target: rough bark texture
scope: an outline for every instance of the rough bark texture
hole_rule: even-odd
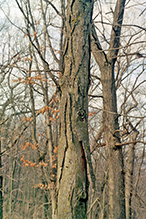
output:
[[[123,20],[124,9],[125,5],[125,0],[117,0],[115,10],[113,16],[113,23],[111,32],[109,49],[108,53],[105,53],[100,44],[98,37],[94,28],[94,26],[92,30],[92,52],[95,58],[95,59],[99,66],[101,73],[101,80],[103,91],[103,124],[106,144],[108,155],[109,179],[108,178],[109,192],[109,219],[126,219],[125,210],[124,173],[123,170],[123,161],[122,148],[116,145],[120,144],[119,128],[117,110],[116,90],[115,86],[114,69],[115,63],[117,59],[117,55],[119,50],[120,44],[121,29]]]
[[[57,206],[58,214],[58,219],[66,218],[69,219],[77,218],[82,219],[86,219],[88,192],[87,165],[91,166],[90,159],[89,150],[88,127],[88,91],[90,76],[89,72],[90,66],[90,27],[92,11],[92,2],[89,0],[82,1],[76,0],[68,0],[67,17],[66,27],[67,29],[64,57],[64,72],[60,81],[61,96],[60,101],[60,131],[58,157],[58,182],[57,186],[58,192]]]

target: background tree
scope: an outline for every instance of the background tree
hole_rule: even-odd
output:
[[[129,147],[129,152],[132,155],[125,156],[125,168],[122,162],[125,148],[127,152],[130,142],[134,144],[134,149],[136,143],[137,133],[138,133],[136,128],[140,123],[143,119],[143,117],[139,117],[138,121],[135,124],[130,132],[128,132],[128,137],[126,140],[127,134],[122,133],[125,126],[127,128],[127,124],[131,124],[128,119],[132,120],[133,113],[136,108],[138,104],[135,95],[135,86],[138,81],[138,79],[143,73],[143,69],[140,69],[143,65],[143,61],[135,67],[132,67],[133,61],[129,62],[129,55],[124,51],[132,49],[134,43],[142,37],[142,31],[146,30],[142,27],[135,24],[135,34],[129,36],[129,41],[125,37],[125,41],[120,43],[120,38],[123,39],[123,35],[127,31],[126,26],[128,28],[133,25],[125,24],[122,28],[123,11],[125,7],[124,5],[124,1],[117,1],[115,5],[115,10],[112,6],[108,9],[103,12],[103,5],[98,3],[98,7],[100,10],[99,14],[95,18],[94,23],[96,30],[93,27],[92,36],[92,52],[96,61],[98,64],[100,71],[99,77],[92,75],[99,80],[98,89],[100,93],[100,80],[102,84],[103,102],[103,111],[102,115],[101,126],[99,130],[96,135],[95,139],[91,145],[99,147],[104,146],[111,143],[111,139],[118,137],[123,142],[115,144],[120,148],[116,148],[112,151],[106,151],[106,158],[110,164],[108,164],[109,168],[109,177],[108,184],[110,193],[110,185],[109,181],[115,185],[111,185],[112,190],[116,186],[117,180],[110,180],[110,174],[111,174],[113,178],[115,174],[122,174],[123,176],[119,177],[120,181],[124,176],[124,172],[126,172],[126,184],[124,184],[124,180],[121,181],[122,185],[123,185],[122,190],[118,189],[119,192],[123,192],[121,196],[115,194],[116,189],[114,189],[114,193],[110,195],[109,200],[109,204],[110,218],[128,218],[132,217],[132,213],[128,213],[132,206],[129,205],[130,199],[130,190],[133,189],[131,178],[133,173],[132,168],[132,164],[134,160],[134,154],[131,150],[131,147]],[[126,216],[124,216],[124,202],[122,208],[120,207],[121,211],[123,207],[123,216],[119,216],[120,212],[115,211],[111,213],[113,203],[112,198],[114,199],[123,196],[121,204],[123,201],[125,195],[126,201]],[[113,125],[117,122],[118,116],[120,123],[120,127],[116,127],[114,132],[111,133],[113,135],[109,138],[106,135],[106,129],[108,122],[109,117]],[[119,98],[118,103],[118,107],[120,107],[120,103],[119,100],[121,100],[120,92],[127,94],[121,105],[120,113],[116,116],[117,112],[112,110],[116,110],[116,98],[115,94],[117,93]],[[118,154],[116,150],[119,150],[121,159],[121,163],[119,171],[115,169],[117,165],[113,165],[112,169],[111,164],[115,160],[120,161],[115,154],[112,159],[111,157],[114,153]],[[138,70],[139,68],[140,73],[135,79],[134,82],[129,78],[134,71]],[[127,84],[126,89],[123,85],[123,81],[128,78],[134,86],[127,86],[130,84]],[[107,209],[104,200],[103,208],[104,214],[100,217],[105,217]],[[140,58],[140,56],[137,56],[137,52],[132,52],[130,58]],[[100,95],[91,95],[92,99],[94,96],[97,98],[101,97]],[[118,206],[118,201],[116,201],[114,211]],[[106,108],[110,102],[111,100],[111,108]],[[110,99],[110,92],[108,88],[113,92]],[[110,135],[110,129],[108,125],[108,135]],[[128,192],[124,194],[124,186]],[[131,141],[131,135],[132,135],[135,140]],[[130,44],[131,39],[136,41]],[[115,172],[112,174],[110,173],[110,169]],[[105,120],[106,113],[108,116],[107,120]],[[103,71],[104,67],[106,69],[105,74]],[[109,30],[111,30],[111,35],[109,35]],[[131,98],[131,103],[127,101]],[[100,149],[100,153],[105,151]],[[136,34],[137,38],[138,39],[134,39]],[[111,67],[112,71],[108,71]],[[145,83],[144,79],[141,83]],[[105,92],[107,96],[104,96],[104,92]],[[98,197],[96,202],[100,200]],[[108,139],[108,144],[105,140]],[[107,78],[111,76],[110,80]],[[130,171],[130,178],[128,176]],[[107,86],[109,81],[109,87]],[[115,89],[113,88],[115,83]],[[125,88],[124,92],[122,88]],[[102,139],[103,143],[100,143]],[[125,19],[126,23],[128,21]],[[103,183],[105,184],[103,178]],[[103,29],[103,32],[100,30]],[[95,142],[99,142],[98,144]]]
[[[119,51],[121,30],[123,19],[125,5],[125,1],[121,0],[118,0],[116,4],[115,9],[113,16],[113,24],[110,38],[109,47],[107,55],[103,50],[94,29],[93,28],[92,35],[92,50],[95,58],[99,66],[101,74],[101,78],[103,98],[103,122],[104,130],[105,142],[107,149],[107,154],[109,173],[108,181],[109,189],[109,218],[125,218],[125,209],[124,196],[125,198],[124,189],[124,180],[123,161],[122,148],[119,144],[120,142],[119,129],[117,109],[117,102],[114,73],[115,64],[117,57],[118,51]]]

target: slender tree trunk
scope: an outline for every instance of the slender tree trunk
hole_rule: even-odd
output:
[[[2,164],[1,149],[1,138],[0,141],[0,219],[4,218],[3,217],[3,183],[2,168]]]
[[[127,168],[125,176],[125,197],[126,213],[126,219],[131,219],[132,217],[131,212],[132,214],[131,210],[131,206],[132,192],[132,187],[133,181],[132,176],[133,178],[134,161],[134,144],[130,144],[132,145],[129,145],[128,155],[128,159]]]
[[[128,154],[128,158],[126,164],[127,164],[126,166],[125,183],[125,197],[126,213],[126,219],[131,219],[132,217],[132,210],[131,206],[132,198],[133,180],[134,165],[135,149],[135,144],[133,143],[129,145]],[[127,120],[129,123],[129,125],[133,133],[130,134],[129,139],[132,142],[136,141],[136,139],[139,133],[135,127],[134,128],[132,124],[127,118]]]
[[[1,130],[2,130],[2,126],[0,125],[0,219],[4,218],[3,217],[3,182],[2,167],[2,154],[1,156],[2,148],[2,138],[1,140],[2,135],[2,131]],[[2,115],[0,111],[0,123],[1,123],[3,117],[3,113]]]
[[[122,147],[117,145],[121,142],[120,141],[119,128],[117,110],[117,103],[115,83],[114,72],[115,63],[117,59],[118,52],[119,52],[121,32],[122,25],[124,13],[125,3],[126,0],[117,0],[115,8],[113,15],[113,23],[110,38],[109,48],[108,53],[105,53],[100,43],[94,27],[93,26],[92,33],[92,52],[94,56],[97,63],[98,63],[101,73],[101,80],[103,91],[103,125],[108,156],[109,178],[108,182],[109,188],[109,219],[126,219],[125,210],[125,188],[123,166],[123,160]]]
[[[108,155],[109,177],[108,184],[109,182],[109,218],[112,219],[125,219],[125,201],[124,180],[123,164],[122,147],[117,145],[120,143],[119,129],[118,120],[117,110],[116,93],[114,78],[114,69],[112,65],[109,65],[102,69],[102,75],[101,79],[103,88],[103,119],[104,129],[106,144]]]
[[[56,169],[51,167],[54,165],[52,157],[53,153],[53,139],[51,126],[50,115],[49,110],[47,110],[46,113],[46,118],[47,130],[46,128],[47,134],[46,132],[47,136],[47,140],[46,143],[47,148],[46,149],[48,150],[49,154],[49,163],[50,171],[50,175],[56,175]],[[57,219],[56,212],[55,213],[56,203],[56,198],[55,189],[53,188],[48,192],[50,192],[52,207],[52,219]],[[49,100],[48,93],[47,76],[45,72],[45,79],[46,79],[44,91],[44,97],[45,105],[48,106],[49,106]],[[56,179],[53,179],[52,183],[53,182],[54,182],[54,184]]]
[[[84,1],[74,0],[68,0],[67,17],[66,28],[67,26],[66,42],[64,56],[64,72],[60,82],[61,95],[60,102],[60,131],[58,157],[58,174],[57,181],[58,197],[57,201],[58,219],[66,218],[71,219],[75,218],[81,219],[85,219],[86,217],[88,194],[87,164],[87,159],[90,167],[89,147],[88,130],[88,96],[90,60],[90,27],[92,11],[92,3],[88,0]]]

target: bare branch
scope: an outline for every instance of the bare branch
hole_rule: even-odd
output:
[[[106,61],[107,63],[107,58],[105,53],[102,48],[97,35],[94,25],[92,25],[91,38],[91,44],[92,54],[93,54],[95,59],[99,66],[103,65],[101,66],[103,66]]]
[[[53,3],[52,5],[52,2],[48,0],[43,0],[46,2],[51,5],[51,6],[60,17],[62,17],[63,16],[54,5]]]
[[[119,52],[120,42],[120,37],[122,25],[123,20],[124,10],[126,0],[117,0],[117,1],[114,13],[114,17],[112,29],[111,34],[110,46],[109,50],[110,50],[108,53],[108,58],[110,61],[111,62],[115,62],[117,58],[118,50]]]

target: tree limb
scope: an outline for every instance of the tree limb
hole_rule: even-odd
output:
[[[120,42],[121,31],[123,20],[125,4],[126,0],[117,0],[116,7],[115,7],[113,23],[112,28],[110,39],[110,45],[108,54],[108,58],[110,61],[111,62],[115,62],[117,58],[118,50],[119,52]]]

